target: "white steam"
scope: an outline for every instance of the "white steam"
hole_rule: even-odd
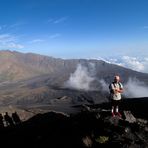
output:
[[[64,87],[79,90],[92,91],[94,90],[99,92],[100,91],[104,92],[109,93],[109,85],[104,79],[100,79],[97,77],[96,76],[96,71],[95,64],[93,63],[89,63],[89,64],[87,67],[80,64],[79,63],[74,73],[71,74],[69,80],[65,82]],[[148,86],[143,82],[135,78],[129,78],[129,80],[125,83],[123,84],[123,88],[124,90],[123,95],[128,98],[146,97],[148,97]],[[99,85],[101,87],[98,87],[98,83]],[[96,85],[97,82],[97,87]]]
[[[142,82],[135,78],[129,78],[128,82],[125,84],[124,89],[124,94],[125,96],[130,98],[133,97],[148,97],[148,86],[145,85],[144,82]]]
[[[129,78],[128,82],[123,85],[123,89],[124,89],[123,95],[128,98],[133,98],[144,97],[148,97],[148,87],[144,82],[137,80],[139,79],[133,78]],[[104,81],[106,80],[101,79],[103,80],[99,80],[99,81],[101,85],[102,91],[107,92],[107,90],[109,94],[109,84]]]
[[[100,85],[101,83],[101,91],[106,92],[110,91],[109,90],[109,84],[104,81],[106,80],[101,79],[102,80],[99,80]]]
[[[74,73],[71,74],[69,79],[65,84],[66,87],[79,90],[84,90],[89,91],[87,90],[92,90],[91,86],[90,86],[93,81],[94,81],[95,77],[93,76],[95,71],[94,68],[94,64],[92,63],[88,66],[90,66],[90,70],[88,70],[88,68],[79,64],[78,65]]]

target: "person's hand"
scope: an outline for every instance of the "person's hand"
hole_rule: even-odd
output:
[[[114,94],[117,94],[118,93],[118,89],[115,88],[114,90]]]
[[[115,89],[115,92],[118,93],[122,93],[124,91],[121,89]]]
[[[119,92],[119,89],[115,88],[115,91],[118,92]]]

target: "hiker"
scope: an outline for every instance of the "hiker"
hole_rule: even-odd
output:
[[[4,126],[3,120],[3,116],[0,112],[0,128],[3,128]]]
[[[123,93],[123,86],[121,82],[120,83],[120,78],[117,74],[114,78],[114,81],[109,85],[110,93],[111,105],[112,103],[111,113],[114,118],[115,115],[119,115],[117,116],[121,117],[121,115],[119,111],[119,105],[121,101],[122,97],[121,98],[121,93]]]
[[[6,123],[6,126],[13,126],[14,124],[12,119],[8,114],[8,112],[5,112],[4,118]]]
[[[12,114],[12,118],[16,126],[17,125],[21,123],[20,117],[19,119],[19,116],[16,111],[13,113]]]

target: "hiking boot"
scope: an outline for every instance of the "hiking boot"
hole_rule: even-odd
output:
[[[115,117],[115,115],[113,111],[112,113],[112,117]]]
[[[118,112],[116,112],[116,115],[120,117],[122,117],[122,115]]]

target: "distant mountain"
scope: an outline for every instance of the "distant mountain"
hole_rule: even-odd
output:
[[[0,105],[17,104],[52,103],[53,103],[52,99],[62,98],[64,96],[70,97],[73,103],[82,102],[90,103],[107,101],[106,95],[101,91],[101,87],[100,80],[104,80],[107,84],[111,82],[115,74],[119,74],[121,76],[123,84],[127,82],[129,78],[136,78],[141,81],[145,82],[146,85],[148,85],[148,74],[142,73],[135,71],[119,66],[112,64],[110,64],[100,60],[73,59],[67,60],[45,56],[31,53],[22,53],[14,51],[2,50],[0,53],[0,98]],[[79,69],[78,75],[82,76],[76,81],[79,83],[83,77],[89,75],[89,80],[91,80],[90,87],[95,87],[95,89],[86,90],[80,89],[74,89],[74,87],[68,87],[70,86],[65,87],[65,84],[76,70],[78,67],[78,65],[82,65],[83,69]],[[86,75],[81,75],[82,70],[86,71]],[[86,78],[82,81],[85,85]]]
[[[139,79],[147,82],[147,78],[148,74],[141,73],[112,64],[110,64],[100,60],[95,60],[77,59],[73,59],[65,60],[57,58],[50,57],[32,53],[22,53],[14,51],[5,50],[1,50],[0,53],[0,82],[10,81],[17,80],[22,80],[35,77],[38,76],[42,76],[45,74],[58,78],[58,80],[62,79],[67,80],[69,77],[70,73],[73,73],[78,65],[79,64],[81,64],[89,69],[92,68],[89,63],[94,64],[96,71],[96,76],[100,79],[102,78],[107,81],[110,82],[114,75],[115,74],[120,74],[122,78],[123,81],[125,81],[130,77],[136,77]]]
[[[52,57],[43,56],[35,54],[30,53],[24,54],[19,52],[6,50],[6,51],[4,50],[0,51],[0,81],[2,82],[9,81],[26,79],[41,75],[45,74],[49,74],[56,71],[60,65],[61,65],[63,60],[51,58]]]

